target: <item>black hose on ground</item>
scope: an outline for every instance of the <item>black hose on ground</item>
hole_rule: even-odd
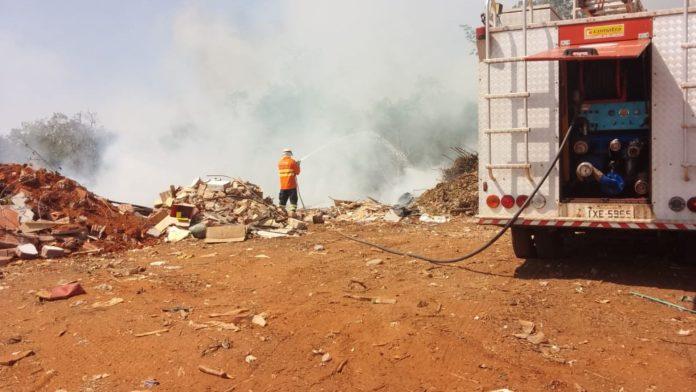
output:
[[[529,205],[558,162],[564,149],[567,144],[576,121],[573,121],[561,143],[557,154],[539,183],[534,189],[525,202],[513,216],[497,234],[477,249],[465,255],[449,259],[436,259],[408,252],[392,249],[379,244],[374,243],[337,232],[341,236],[352,241],[376,248],[388,253],[422,260],[435,264],[453,264],[474,257],[488,248],[504,235],[506,231],[512,227],[519,217]]]

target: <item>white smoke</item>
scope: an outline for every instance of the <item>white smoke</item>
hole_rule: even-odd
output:
[[[117,134],[117,141],[107,152],[105,167],[93,190],[110,198],[148,204],[170,184],[187,184],[195,177],[210,174],[227,174],[257,183],[270,195],[276,197],[278,184],[276,165],[283,147],[292,147],[297,158],[313,153],[303,163],[300,184],[305,203],[312,205],[328,202],[328,197],[355,198],[370,196],[392,202],[401,193],[434,185],[449,146],[475,145],[475,64],[460,25],[465,18],[463,6],[457,2],[389,1],[342,2],[317,0],[254,2],[238,12],[217,13],[195,3],[182,7],[168,23],[168,46],[156,84],[126,85],[89,103],[105,127]]]

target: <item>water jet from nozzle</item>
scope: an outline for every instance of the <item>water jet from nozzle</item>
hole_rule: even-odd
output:
[[[329,142],[319,147],[302,157],[299,161],[303,162],[312,156],[324,150],[329,147],[337,144],[349,138],[355,138],[361,136],[365,136],[376,139],[380,144],[387,148],[392,155],[404,166],[409,166],[410,163],[405,153],[400,150],[390,142],[382,136],[372,131],[364,131],[345,135]]]

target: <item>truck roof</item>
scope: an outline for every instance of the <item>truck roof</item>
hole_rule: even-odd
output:
[[[663,15],[684,14],[684,8],[671,8],[669,9],[664,9],[624,14],[602,16],[598,17],[581,18],[573,19],[565,19],[552,21],[529,23],[526,28],[540,28],[544,27],[568,25],[618,20],[623,20],[650,17]],[[522,29],[522,25],[503,25],[505,26],[490,27],[490,32],[513,31]],[[696,13],[696,6],[690,6],[688,12],[691,13]],[[536,6],[534,10],[538,10]]]

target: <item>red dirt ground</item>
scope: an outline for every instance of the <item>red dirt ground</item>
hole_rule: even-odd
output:
[[[10,367],[0,365],[0,391],[144,391],[143,381],[154,378],[160,382],[152,391],[489,391],[505,388],[515,391],[693,391],[696,384],[696,316],[629,295],[634,290],[674,302],[696,290],[696,268],[670,262],[649,249],[628,251],[581,245],[570,259],[548,261],[515,259],[507,235],[491,249],[459,267],[440,267],[368,248],[339,237],[331,226],[313,226],[308,236],[210,246],[194,240],[96,257],[49,261],[37,260],[3,268],[0,283],[0,356],[30,348],[35,354]],[[469,251],[496,231],[459,220],[440,226],[401,224],[341,225],[340,230],[396,247],[445,257]],[[211,319],[209,315],[241,308],[269,314],[266,328],[237,319],[241,332],[193,327],[210,320],[233,322],[233,317]],[[61,301],[38,303],[33,291],[78,279],[88,294]],[[521,331],[518,320],[533,321],[551,345],[538,346],[512,335]],[[199,364],[226,371],[233,378],[223,379],[199,372]],[[397,300],[396,304],[376,304],[349,298],[344,295],[366,296]],[[231,346],[202,356],[205,347],[228,338]],[[95,310],[92,303],[122,297],[125,302]],[[161,311],[176,306],[192,307],[189,315]],[[325,364],[311,350],[327,351],[333,358]],[[142,337],[135,334],[169,328],[167,333]],[[138,266],[147,268],[144,273],[127,276],[125,272]],[[149,265],[162,259],[179,270]],[[382,265],[366,266],[366,260],[382,258]],[[96,288],[103,283],[112,286],[111,292]],[[250,364],[244,361],[249,353],[258,359]],[[325,251],[314,251],[315,244],[323,244]],[[691,331],[691,336],[679,336],[679,330]],[[21,337],[21,342],[9,344],[13,336]]]

